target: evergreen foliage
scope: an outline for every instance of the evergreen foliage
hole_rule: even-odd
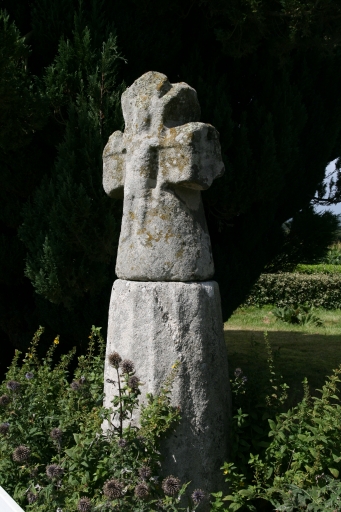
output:
[[[24,209],[24,222],[20,230],[20,235],[28,250],[26,274],[39,294],[51,301],[70,307],[75,297],[100,291],[114,273],[113,262],[117,245],[119,215],[122,209],[105,195],[102,185],[102,152],[109,135],[122,125],[120,113],[120,94],[123,88],[117,87],[115,70],[119,58],[115,38],[110,34],[100,49],[93,46],[89,29],[82,27],[81,13],[75,17],[73,41],[61,40],[55,61],[47,70],[44,77],[46,92],[51,102],[55,118],[64,125],[64,137],[58,148],[56,160],[50,176],[46,176],[34,194],[32,201]]]
[[[58,327],[71,343],[81,343],[90,323],[105,325],[110,289],[114,276],[115,253],[122,205],[106,198],[101,188],[101,151],[111,131],[123,128],[119,108],[119,97],[124,88],[146,71],[155,70],[165,73],[172,82],[186,81],[197,90],[202,110],[202,121],[211,123],[219,129],[226,174],[203,195],[216,265],[216,278],[220,284],[225,319],[244,300],[253,284],[267,265],[286,250],[287,239],[282,224],[293,217],[292,234],[304,215],[312,219],[309,204],[321,187],[327,163],[340,157],[341,137],[341,28],[340,5],[337,0],[258,0],[223,2],[219,0],[182,1],[92,0],[33,0],[29,3],[18,0],[4,0],[3,5],[31,46],[31,54],[19,37],[23,53],[21,74],[30,84],[27,95],[13,100],[11,122],[16,122],[14,112],[20,112],[18,126],[33,123],[24,145],[1,157],[1,189],[3,209],[7,216],[0,226],[3,241],[2,258],[6,264],[0,287],[0,300],[3,305],[0,327],[6,339],[21,347],[28,343],[27,334],[40,321],[52,330]],[[24,214],[20,235],[24,247],[16,236]],[[24,277],[24,257],[28,279]]]

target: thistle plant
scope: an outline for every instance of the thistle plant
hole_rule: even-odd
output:
[[[75,512],[90,512],[110,510],[149,512],[158,511],[195,510],[204,498],[204,493],[198,488],[188,499],[189,505],[184,509],[180,498],[185,495],[187,484],[180,481],[175,474],[160,478],[160,440],[175,429],[180,419],[179,409],[171,406],[170,395],[179,364],[175,363],[158,396],[148,395],[146,405],[141,408],[140,427],[134,426],[131,421],[133,413],[139,406],[140,380],[133,361],[125,360],[116,352],[109,355],[109,361],[115,370],[115,379],[112,383],[117,392],[109,409],[103,407],[104,342],[99,328],[93,327],[89,339],[87,353],[78,357],[78,362],[74,375],[70,377],[68,368],[75,354],[75,350],[58,358],[56,352],[60,349],[61,341],[57,335],[45,357],[41,361],[37,354],[38,343],[43,331],[42,327],[37,331],[27,352],[20,361],[21,354],[17,351],[4,381],[0,386],[0,483],[24,510],[40,512],[62,511]],[[109,427],[105,430],[101,429],[104,421]]]

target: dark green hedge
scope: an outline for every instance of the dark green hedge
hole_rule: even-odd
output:
[[[275,304],[280,307],[296,303],[302,304],[307,303],[316,307],[322,307],[326,309],[337,309],[341,308],[341,273],[326,274],[276,273],[278,274],[262,274],[253,287],[251,293],[245,303],[245,305],[256,305]]]

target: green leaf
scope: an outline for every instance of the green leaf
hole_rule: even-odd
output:
[[[328,468],[331,473],[334,477],[334,478],[338,478],[339,474],[339,470],[338,470],[335,468]]]

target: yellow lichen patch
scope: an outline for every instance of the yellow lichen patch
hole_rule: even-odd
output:
[[[175,255],[177,257],[175,258],[180,258],[182,257],[184,253],[184,249],[183,248],[179,250],[178,250]]]
[[[158,208],[154,208],[148,212],[148,217],[153,217],[151,218],[157,217],[165,221],[170,221],[172,218],[171,211],[167,208],[162,209]],[[149,223],[153,221],[154,220],[149,218],[147,221]]]
[[[134,212],[130,211],[129,214],[128,213],[130,219],[132,220],[136,219],[136,216]]]
[[[169,239],[175,236],[174,233],[173,233],[169,230],[168,230],[164,237],[167,242],[168,242]]]

